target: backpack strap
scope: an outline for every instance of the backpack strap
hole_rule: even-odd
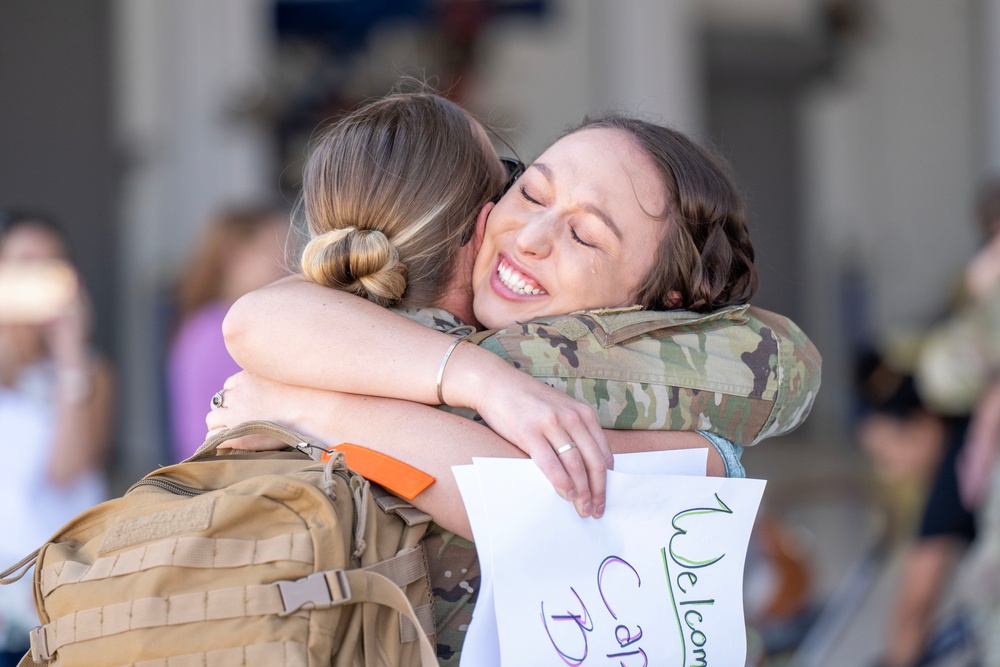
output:
[[[400,588],[424,575],[423,555],[418,547],[367,568],[347,570],[337,569],[315,573],[301,579],[153,598],[146,598],[79,611],[31,630],[31,658],[37,664],[46,664],[61,647],[81,641],[123,633],[134,629],[176,625],[193,622],[267,615],[287,616],[304,609],[326,609],[345,604],[371,603],[396,609],[414,628],[423,628],[424,632],[413,632],[419,642],[424,667],[437,667],[436,657],[427,637],[427,628],[433,626],[429,609],[418,614]]]
[[[244,645],[201,652],[176,655],[171,657],[143,661],[117,667],[168,667],[179,664],[203,667],[228,667],[232,665],[267,665],[271,667],[306,667],[308,663],[308,647],[303,643],[288,640]],[[38,667],[29,651],[18,664],[18,667]]]

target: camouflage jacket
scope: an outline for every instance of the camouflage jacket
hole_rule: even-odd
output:
[[[788,318],[744,304],[704,314],[676,311],[605,310],[542,318],[491,334],[479,343],[519,368],[595,408],[603,428],[629,430],[705,430],[745,447],[800,426],[809,413],[820,384],[821,357],[807,336]]]
[[[804,333],[787,318],[754,307],[740,306],[703,314],[681,311],[659,312],[627,310],[594,311],[544,318],[498,331],[476,333],[473,339],[514,365],[595,408],[602,426],[613,429],[708,430],[741,445],[753,445],[761,439],[790,431],[805,420],[820,384],[820,355]],[[435,602],[439,664],[457,666],[464,637],[478,593],[480,570],[473,543],[437,527],[425,540]],[[397,310],[410,319],[442,331],[469,329],[449,313],[440,309]]]
[[[982,394],[1000,373],[1000,284],[979,298],[967,303],[949,319],[929,332],[924,341],[916,364],[915,375],[921,397],[930,407],[947,414],[970,414]]]

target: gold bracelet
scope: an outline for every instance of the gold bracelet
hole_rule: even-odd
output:
[[[438,372],[436,385],[437,397],[440,405],[446,405],[445,401],[443,397],[442,388],[442,382],[445,369],[446,366],[450,357],[458,345],[466,339],[464,335],[453,342],[448,349],[445,354]]]

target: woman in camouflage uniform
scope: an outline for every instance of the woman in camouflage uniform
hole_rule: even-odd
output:
[[[581,515],[603,515],[604,475],[612,452],[707,446],[706,437],[714,437],[709,468],[716,474],[742,473],[730,439],[746,445],[799,424],[808,412],[818,383],[818,356],[802,332],[784,318],[745,307],[757,284],[741,201],[719,162],[680,134],[642,121],[610,116],[584,125],[547,150],[495,207],[486,201],[496,193],[498,161],[480,128],[461,110],[435,96],[400,96],[362,108],[339,123],[314,149],[305,173],[304,205],[313,238],[302,258],[306,278],[275,284],[241,301],[227,319],[227,339],[239,363],[269,380],[244,374],[227,381],[225,409],[209,414],[210,427],[229,426],[252,416],[289,423],[330,443],[347,440],[389,453],[434,475],[438,481],[415,501],[442,525],[428,543],[438,609],[440,658],[455,662],[479,581],[468,525],[449,466],[480,456],[533,456],[562,495],[575,501]],[[491,353],[432,330],[460,325],[460,320],[500,328],[513,322],[534,322],[497,332],[485,341]],[[417,403],[453,405],[478,411],[495,432]],[[410,309],[403,313],[432,326],[422,327],[367,302]],[[555,389],[512,369],[516,366],[560,386]],[[475,217],[476,244],[461,244]],[[470,301],[470,266],[475,299]]]

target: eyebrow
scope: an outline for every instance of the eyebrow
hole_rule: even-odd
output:
[[[590,203],[584,203],[579,206],[589,213],[602,220],[605,224],[615,235],[619,240],[623,239],[622,232],[613,219],[607,212],[595,205]],[[550,183],[555,183],[555,178],[552,169],[544,163],[534,162],[528,168],[537,168]]]

